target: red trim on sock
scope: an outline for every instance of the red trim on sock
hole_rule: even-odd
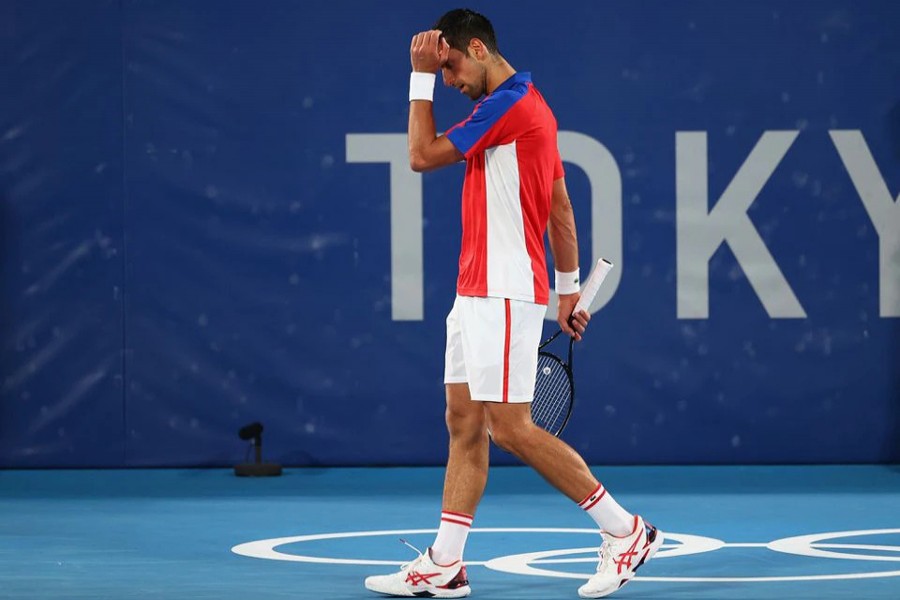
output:
[[[590,500],[593,495],[600,491],[602,487],[602,483],[598,483],[597,487],[584,498],[579,504],[580,507],[584,507],[585,504]]]
[[[471,527],[471,523],[457,520],[444,517],[443,516],[440,520],[445,522],[452,523],[465,526],[466,527]]]
[[[471,520],[475,520],[473,516],[465,513],[461,513],[450,511],[444,510],[443,509],[442,514],[451,515]]]
[[[587,506],[583,507],[585,511],[587,511],[594,507],[605,495],[607,491],[607,490],[604,489],[600,495],[591,503]]]

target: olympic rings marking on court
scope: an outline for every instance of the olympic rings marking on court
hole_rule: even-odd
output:
[[[819,548],[827,548],[866,550],[889,552],[900,552],[900,547],[853,544],[816,544],[821,540],[870,535],[900,533],[900,529],[876,529],[874,530],[865,530],[834,532],[791,537],[771,542],[766,546],[771,550],[785,553],[811,557],[834,558],[848,560],[875,560],[889,562],[900,562],[900,556],[866,555],[825,551]],[[819,547],[814,549],[813,544]]]
[[[900,562],[900,556],[891,556],[830,551],[835,550],[850,550],[900,553],[900,546],[820,543],[825,540],[871,535],[898,534],[900,529],[875,529],[822,533],[785,538],[766,543],[729,543],[713,538],[686,534],[665,532],[667,543],[663,545],[656,558],[670,558],[710,552],[728,547],[756,547],[793,555],[821,558],[894,562]],[[394,536],[436,533],[437,529],[414,529],[331,533],[275,538],[244,543],[233,547],[231,552],[248,557],[275,560],[327,564],[399,566],[402,562],[383,560],[320,557],[279,552],[276,548],[283,545],[321,540],[384,536]],[[596,562],[596,548],[590,547],[533,552],[504,556],[485,561],[467,561],[467,566],[481,566],[498,571],[522,575],[580,579],[587,579],[590,575],[539,568],[532,565]],[[649,582],[714,583],[733,582],[772,582],[865,579],[900,576],[900,570],[836,574],[763,577],[663,577],[639,576],[634,580]],[[473,528],[470,533],[557,533],[596,534],[596,529],[554,528]],[[578,558],[556,558],[588,553],[594,556]],[[681,543],[675,545],[669,544],[670,539]]]

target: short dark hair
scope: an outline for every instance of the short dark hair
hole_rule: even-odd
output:
[[[443,36],[447,41],[450,47],[468,54],[468,48],[470,41],[474,38],[481,40],[492,54],[500,54],[493,26],[485,16],[469,9],[454,9],[443,15],[435,24],[433,28],[441,31]]]

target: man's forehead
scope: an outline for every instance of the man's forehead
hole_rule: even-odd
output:
[[[451,47],[448,54],[448,60],[451,61],[456,62],[466,57],[466,54],[456,49]]]

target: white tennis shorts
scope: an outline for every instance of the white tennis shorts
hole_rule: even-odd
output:
[[[457,296],[454,305],[447,318],[447,338],[445,358],[445,383],[468,383],[472,400],[518,403],[532,402],[536,376],[538,351],[546,309],[544,305],[502,298]]]

